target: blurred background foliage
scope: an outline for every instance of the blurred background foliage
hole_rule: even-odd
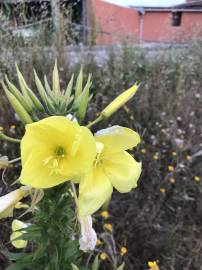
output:
[[[97,247],[97,253],[106,252],[108,258],[102,257],[102,270],[111,268],[114,256],[122,257],[126,264],[125,270],[137,270],[148,269],[147,261],[158,261],[161,270],[201,270],[202,260],[201,224],[202,216],[202,173],[201,169],[202,157],[202,48],[200,42],[193,42],[179,49],[174,45],[160,53],[154,51],[149,55],[147,50],[134,45],[129,45],[124,42],[118,49],[111,47],[106,49],[105,54],[106,58],[104,62],[96,58],[96,50],[90,46],[84,48],[79,46],[75,48],[78,62],[72,55],[72,49],[65,45],[70,44],[79,44],[79,34],[75,35],[74,25],[64,20],[61,40],[57,43],[52,36],[51,25],[40,25],[40,31],[36,32],[36,37],[31,39],[18,35],[9,29],[11,22],[9,18],[10,14],[8,9],[7,14],[1,12],[0,17],[0,77],[7,73],[12,82],[17,84],[17,80],[14,62],[17,61],[20,69],[29,85],[34,89],[34,79],[33,68],[35,68],[40,78],[46,73],[50,81],[55,58],[57,56],[61,79],[61,83],[65,85],[70,78],[72,73],[78,74],[81,64],[83,64],[84,74],[93,73],[91,90],[95,96],[89,107],[86,122],[94,119],[97,112],[101,111],[115,96],[132,85],[135,81],[141,82],[141,86],[134,99],[112,117],[110,122],[101,123],[96,129],[117,124],[129,127],[139,132],[142,139],[141,144],[132,152],[143,164],[143,172],[137,189],[128,194],[121,194],[115,193],[109,207],[110,216],[106,219],[97,214],[98,221],[96,226],[101,242]],[[7,135],[19,138],[23,135],[23,129],[9,105],[2,89],[0,89],[0,125]],[[0,194],[4,194],[15,187],[10,185],[19,177],[20,164],[6,170],[0,183]],[[9,244],[10,225],[11,221],[0,221],[0,247],[6,246],[12,250]],[[0,142],[0,155],[9,155],[9,159],[19,156],[19,150],[16,145]],[[0,269],[5,269],[6,263],[4,256],[0,254]],[[107,234],[103,227],[106,223],[114,226]],[[123,255],[120,251],[122,246],[127,247],[127,253]],[[24,19],[20,15],[19,21],[22,25]],[[115,240],[117,247],[112,249]],[[70,8],[65,11],[72,12]]]

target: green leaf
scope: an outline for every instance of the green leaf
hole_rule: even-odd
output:
[[[98,270],[99,266],[99,263],[98,254],[95,258],[95,259],[92,265],[92,270]]]
[[[75,93],[75,97],[77,98],[81,95],[82,91],[83,81],[83,67],[81,66],[80,72],[77,78],[76,85]]]
[[[125,265],[124,261],[117,269],[118,270],[123,270]]]

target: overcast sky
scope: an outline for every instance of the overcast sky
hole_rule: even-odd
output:
[[[140,6],[161,7],[166,7],[175,5],[187,2],[184,0],[150,0],[104,0],[105,2],[109,2],[115,4],[123,6]]]

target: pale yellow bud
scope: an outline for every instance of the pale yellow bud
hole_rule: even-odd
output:
[[[27,241],[22,239],[16,239],[22,236],[25,231],[17,231],[22,229],[28,227],[28,224],[25,223],[19,220],[15,219],[14,221],[13,219],[12,226],[12,231],[13,231],[10,237],[11,243],[13,246],[20,249],[21,248],[25,248],[27,245]]]
[[[24,186],[20,188],[5,195],[1,197],[0,198],[0,219],[3,218],[11,216],[14,208],[17,203],[23,198],[29,195],[32,188]]]
[[[101,113],[105,118],[107,118],[109,117],[121,107],[133,97],[137,91],[139,87],[140,86],[136,84],[132,86],[132,87],[125,91],[112,101]]]

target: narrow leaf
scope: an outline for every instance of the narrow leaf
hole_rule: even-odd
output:
[[[123,270],[125,265],[124,261],[117,269],[118,270]]]
[[[79,270],[79,269],[76,265],[72,264],[71,263],[72,269],[73,270]]]
[[[99,266],[99,263],[98,254],[95,258],[95,259],[92,265],[92,270],[98,270]]]
[[[53,73],[53,91],[56,93],[60,92],[60,88],[59,75],[57,64],[57,60],[55,60],[55,63]]]
[[[76,85],[75,93],[75,97],[78,98],[80,95],[82,91],[83,83],[83,67],[81,66],[80,72],[77,78]]]

